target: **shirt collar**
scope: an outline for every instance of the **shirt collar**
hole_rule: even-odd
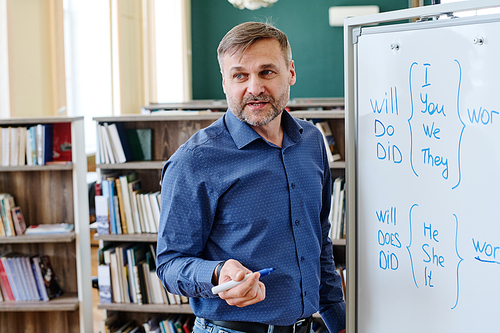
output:
[[[228,109],[225,116],[225,120],[226,126],[230,134],[238,149],[241,149],[250,143],[258,139],[262,139],[262,137],[250,127],[250,126],[239,119]],[[283,111],[281,116],[282,126],[284,131],[295,143],[300,140],[303,130],[302,126],[286,111]]]

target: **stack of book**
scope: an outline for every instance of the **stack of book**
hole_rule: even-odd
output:
[[[131,161],[148,161],[152,160],[152,129],[125,129],[122,123],[105,123],[97,125],[98,150],[99,163],[112,164],[119,163],[123,163]]]
[[[320,131],[323,137],[326,149],[327,157],[329,162],[333,162],[341,159],[341,156],[333,135],[332,131],[328,122],[320,119],[311,119],[311,121]]]
[[[113,315],[108,316],[104,322],[103,332],[117,333],[121,333],[125,332],[130,333],[138,332],[153,333],[188,333],[192,332],[194,321],[194,315],[157,315],[150,318],[141,325],[134,321],[129,321],[124,324],[122,320],[117,316],[112,314]]]
[[[344,177],[337,177],[333,182],[333,189],[331,205],[330,214],[329,218],[331,223],[330,236],[331,239],[343,239],[346,235],[345,231],[346,227],[345,222],[345,184]]]
[[[46,301],[58,297],[63,293],[58,280],[54,273],[49,257],[45,255],[30,256],[17,253],[10,252],[0,256],[0,301]]]
[[[26,224],[20,207],[16,206],[14,198],[11,194],[5,193],[0,193],[0,237],[11,236],[23,235],[26,230]]]
[[[148,304],[187,304],[188,300],[186,297],[172,294],[165,290],[156,274],[155,255],[155,250],[153,244],[140,244],[109,244],[99,250],[98,257],[98,281],[100,300],[101,303],[121,303]]]
[[[141,181],[135,171],[125,175],[109,175],[103,177],[100,184],[100,188],[96,188],[95,204],[96,218],[98,227],[97,232],[100,234],[123,234],[146,233],[157,233],[158,229],[160,214],[160,191],[146,192],[141,189]]]
[[[66,234],[72,232],[74,228],[74,224],[62,223],[56,223],[54,224],[46,224],[32,225],[27,228],[25,234],[28,235],[37,235],[58,234]]]
[[[41,165],[56,163],[68,163],[72,161],[71,142],[71,123],[56,123],[52,124],[40,124],[28,127],[1,127],[0,143],[1,152],[0,157],[2,166]]]

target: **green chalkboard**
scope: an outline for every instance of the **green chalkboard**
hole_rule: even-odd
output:
[[[224,99],[221,77],[216,56],[216,49],[220,41],[227,31],[237,24],[248,21],[272,22],[275,26],[287,34],[291,45],[297,73],[297,83],[291,88],[291,98],[330,97],[344,97],[343,40],[343,27],[329,27],[328,12],[330,6],[379,5],[380,12],[408,8],[408,0],[383,0],[379,1],[343,0],[316,0],[312,1],[298,0],[280,0],[271,7],[263,8],[253,11],[247,9],[241,10],[234,7],[226,0],[191,0],[192,14],[192,77],[193,99]]]

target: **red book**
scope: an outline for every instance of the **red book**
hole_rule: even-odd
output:
[[[53,123],[53,161],[72,162],[72,153],[71,130],[71,123]]]
[[[15,298],[12,291],[10,284],[8,280],[7,274],[4,268],[3,263],[0,259],[0,287],[3,295],[6,300],[11,301],[15,301]]]

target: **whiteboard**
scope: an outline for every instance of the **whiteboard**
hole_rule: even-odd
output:
[[[500,297],[500,16],[486,16],[477,18],[463,18],[363,28],[357,37],[355,58],[356,102],[355,117],[356,213],[356,323],[358,332],[499,332]]]

